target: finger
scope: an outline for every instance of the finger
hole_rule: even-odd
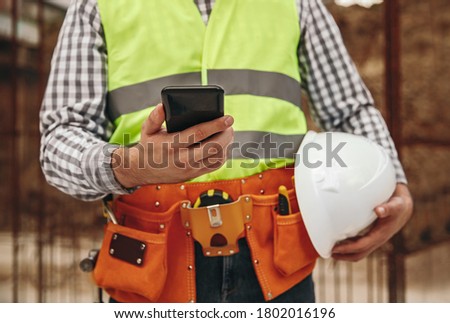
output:
[[[334,246],[332,253],[335,254],[345,254],[364,253],[374,249],[386,242],[389,238],[383,234],[384,229],[384,225],[379,220],[366,235],[352,238],[343,241]]]
[[[234,137],[234,132],[232,128],[229,128],[224,131],[214,135],[201,143],[198,147],[194,148],[194,152],[193,157],[194,161],[200,161],[211,158],[217,158],[217,156],[222,156],[222,158],[225,158],[229,147],[233,141]]]
[[[333,248],[332,253],[334,255],[345,255],[359,253],[363,253],[369,250],[371,250],[370,249],[372,245],[369,240],[361,238],[355,241],[344,241],[346,242],[340,244]]]
[[[201,163],[203,167],[203,169],[207,171],[205,172],[210,172],[220,168],[226,161],[227,160],[225,152],[220,152],[215,155],[209,156],[209,157],[202,160]]]
[[[355,238],[350,238],[339,243],[332,251],[331,257],[336,260],[357,261],[363,258],[369,254],[377,248],[372,245],[365,245],[364,241],[361,241],[363,237],[353,237]]]
[[[213,171],[219,169],[226,162],[227,158],[227,152],[221,150],[216,154],[210,155],[202,160],[198,161],[189,161],[187,169],[191,177],[197,177]]]
[[[150,114],[149,116],[144,122],[142,126],[142,134],[149,135],[156,133],[161,130],[162,125],[165,119],[165,115],[163,107],[163,106],[160,102],[153,110]]]
[[[404,207],[403,201],[400,197],[394,196],[387,202],[380,205],[375,208],[375,212],[378,217],[381,218],[385,218],[391,215],[401,213]]]
[[[362,253],[346,254],[333,254],[332,257],[335,260],[348,261],[355,262],[361,260],[369,255],[373,250],[372,251],[365,253],[367,252]]]
[[[407,210],[408,208],[412,210],[412,199],[408,187],[404,184],[398,183],[394,192],[390,199],[385,203],[378,205],[375,209],[375,213],[379,218],[383,218],[387,217],[391,215],[400,214]]]
[[[180,132],[174,139],[174,147],[188,147],[196,143],[200,142],[213,135],[221,132],[232,126],[234,119],[230,116],[223,116],[223,117],[215,119],[214,120],[198,124]]]
[[[211,158],[220,158],[224,159],[227,153],[228,147],[233,140],[233,128],[228,128],[228,129],[211,137],[207,140],[195,145],[191,145],[189,148],[178,148],[174,149],[179,165],[177,166],[192,171],[201,171],[205,166],[204,159]]]

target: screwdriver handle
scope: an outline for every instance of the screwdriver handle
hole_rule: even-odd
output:
[[[278,213],[281,215],[287,215],[291,214],[291,208],[288,194],[287,189],[284,185],[279,186],[278,205]]]

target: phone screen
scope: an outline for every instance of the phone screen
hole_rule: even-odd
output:
[[[206,86],[175,86],[165,87],[161,92],[162,101],[164,106],[166,117],[166,126],[168,132],[174,132],[181,131],[197,124],[215,119],[224,115],[224,90],[220,86],[212,85]]]

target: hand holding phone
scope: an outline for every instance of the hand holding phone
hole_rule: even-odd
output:
[[[161,131],[165,118],[163,104],[158,104],[142,125],[139,143],[128,147],[119,147],[114,151],[113,164],[114,173],[118,181],[125,187],[132,187],[160,183],[180,183],[203,175],[219,168],[226,162],[228,149],[233,141],[233,130],[232,126],[234,121],[231,116],[223,117],[199,124],[180,132],[172,133]]]
[[[200,86],[169,86],[162,89],[161,94],[162,101],[165,111],[167,132],[169,133],[181,131],[197,124],[218,118],[224,115],[224,90],[220,86],[214,85]]]

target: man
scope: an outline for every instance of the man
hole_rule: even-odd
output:
[[[286,169],[306,130],[304,115],[299,107],[300,86],[309,94],[313,118],[324,130],[349,132],[366,136],[388,150],[395,166],[398,184],[391,200],[375,209],[378,219],[375,226],[361,239],[343,242],[333,249],[333,258],[340,260],[356,261],[363,258],[382,245],[404,226],[412,212],[412,202],[401,165],[386,126],[346,51],[337,27],[320,0],[248,1],[241,0],[191,1],[133,1],[80,0],[71,2],[54,55],[52,69],[41,113],[42,148],[41,163],[48,182],[70,195],[85,200],[96,200],[110,194],[119,196],[115,204],[116,216],[126,229],[126,235],[136,237],[161,258],[144,259],[144,273],[129,265],[120,272],[123,264],[109,248],[113,238],[124,229],[111,225],[108,229],[103,248],[111,255],[101,255],[97,264],[97,283],[104,288],[118,301],[281,302],[314,302],[314,289],[311,274],[317,255],[306,238],[290,233],[283,236],[273,224],[273,208],[279,185],[290,186],[292,172]],[[159,101],[159,92],[164,85],[199,84],[221,84],[226,90],[226,116],[173,134],[163,130],[164,110]],[[189,208],[187,202],[195,203],[202,193],[212,191],[225,193],[236,201],[220,208],[224,220],[241,212],[229,212],[234,205],[247,212],[234,219],[242,229],[236,246],[224,232],[220,240],[201,243],[194,214],[207,210]],[[234,141],[240,147],[256,144],[257,164],[253,167],[242,167],[246,152],[229,150]],[[260,147],[268,137],[277,148],[288,142],[292,146],[275,156],[267,155]],[[297,208],[291,216],[295,223],[294,232],[305,232]],[[297,265],[286,273],[284,265],[296,258]],[[279,259],[279,248],[287,248],[287,259]],[[160,161],[166,161],[165,167],[155,167]],[[201,233],[210,230],[209,225],[200,228]],[[292,242],[279,243],[279,238]]]

